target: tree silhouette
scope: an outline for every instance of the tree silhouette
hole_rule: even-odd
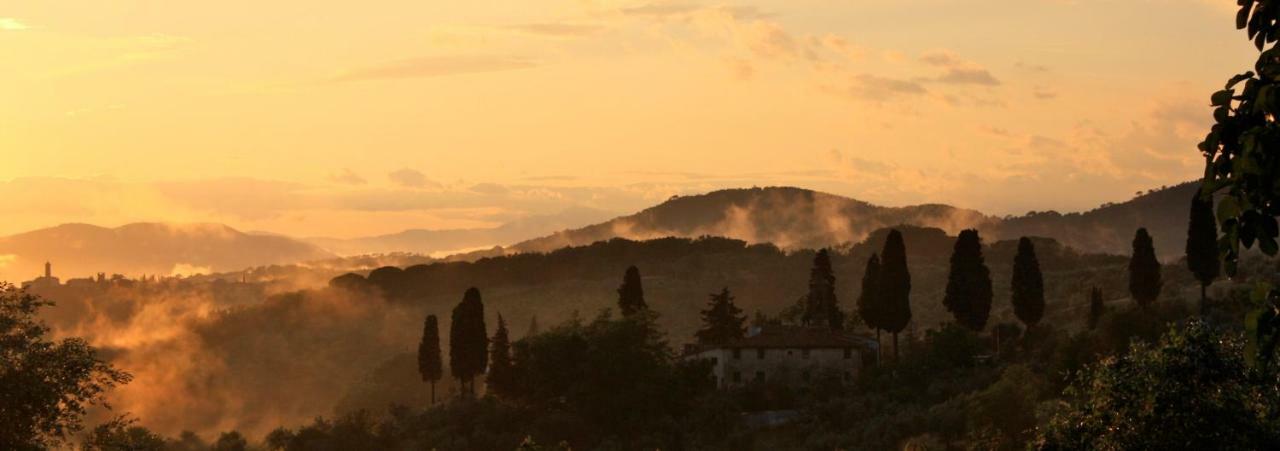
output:
[[[82,430],[82,418],[89,406],[103,403],[108,391],[131,380],[131,376],[98,359],[97,350],[81,338],[49,339],[50,328],[38,319],[38,310],[52,304],[7,283],[0,282],[0,449],[13,450],[60,448],[69,436]]]
[[[644,296],[640,273],[637,267],[633,265],[627,268],[625,272],[622,285],[618,289],[619,300],[618,301],[619,309],[624,316],[629,316],[647,309],[647,305],[644,299]]]
[[[815,256],[810,276],[809,289],[805,302],[805,308],[802,319],[803,324],[809,326],[826,326],[832,329],[841,329],[843,325],[844,314],[839,308],[837,297],[835,291],[835,278],[829,254],[827,249],[820,249]]]
[[[423,335],[418,350],[418,359],[419,371],[424,382],[429,382],[431,389],[431,403],[436,404],[435,389],[436,384],[442,377],[442,364],[438,325],[438,321],[436,315],[428,315],[424,322]]]
[[[1191,202],[1187,241],[1185,251],[1188,268],[1199,282],[1201,290],[1200,311],[1203,316],[1207,311],[1207,287],[1219,276],[1221,267],[1218,253],[1217,232],[1217,226],[1214,218],[1212,197],[1203,195],[1198,191],[1193,197]]]
[[[1087,322],[1089,330],[1094,330],[1097,326],[1101,318],[1105,312],[1105,306],[1101,290],[1097,287],[1093,287],[1091,290],[1089,300],[1089,306]]]
[[[707,309],[701,312],[704,325],[702,329],[695,333],[699,343],[709,345],[724,344],[743,337],[745,330],[745,325],[746,318],[743,314],[741,309],[734,304],[734,298],[726,287],[718,294],[711,294]]]
[[[1044,286],[1043,277],[1033,243],[1028,237],[1022,237],[1019,241],[1017,253],[1015,257],[1012,272],[1012,295],[1011,299],[1015,314],[1026,326],[1028,330],[1035,326],[1042,318],[1045,309]]]
[[[450,369],[453,376],[458,379],[468,395],[475,396],[474,378],[485,372],[488,361],[487,329],[485,324],[484,309],[479,290],[473,287],[466,291],[462,301],[453,309],[450,336]]]
[[[892,229],[887,236],[882,251],[879,288],[880,304],[883,308],[881,325],[884,330],[893,334],[895,361],[898,357],[898,334],[904,330],[911,319],[910,299],[911,278],[907,263],[905,245],[900,231]]]
[[[1157,299],[1162,287],[1160,264],[1156,258],[1151,236],[1145,228],[1138,228],[1133,243],[1133,252],[1129,266],[1129,287],[1132,297],[1141,307],[1145,308]]]
[[[538,335],[540,329],[536,314],[531,317],[530,323],[525,333],[524,337],[527,338]]]
[[[488,391],[499,396],[509,396],[513,394],[515,389],[515,382],[511,351],[511,344],[507,327],[501,314],[499,313],[497,327],[490,343],[490,349],[488,375],[486,377],[486,383]]]
[[[877,346],[879,347],[881,342],[881,334],[883,319],[883,309],[880,293],[881,264],[878,254],[872,253],[868,260],[864,272],[860,294],[857,300],[857,312],[859,316],[868,327],[876,331]]]
[[[1235,275],[1241,245],[1249,249],[1256,242],[1265,254],[1274,256],[1280,248],[1276,240],[1280,232],[1276,218],[1280,213],[1280,167],[1274,163],[1280,156],[1280,142],[1268,138],[1280,131],[1277,116],[1280,112],[1271,96],[1280,82],[1275,76],[1280,70],[1280,59],[1276,59],[1276,47],[1263,49],[1280,38],[1280,7],[1274,0],[1237,0],[1240,8],[1236,17],[1236,28],[1245,30],[1260,52],[1253,71],[1244,72],[1229,79],[1223,89],[1210,96],[1215,123],[1198,148],[1207,159],[1202,188],[1205,195],[1221,193],[1216,212],[1222,236],[1222,253],[1226,274]],[[1243,87],[1238,94],[1236,89],[1243,81]]]
[[[961,232],[956,240],[950,262],[950,272],[943,302],[946,307],[953,315],[958,323],[974,331],[980,331],[984,328],[989,316],[993,294],[989,270],[985,264],[981,247],[981,240],[976,230],[970,229]]]

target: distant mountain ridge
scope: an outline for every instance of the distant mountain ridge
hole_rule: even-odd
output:
[[[937,228],[953,235],[966,228],[978,228],[988,241],[1029,236],[1049,237],[1082,251],[1126,255],[1137,227],[1146,227],[1151,232],[1161,259],[1176,259],[1182,255],[1190,198],[1198,186],[1194,181],[1181,184],[1151,191],[1124,202],[1108,204],[1087,212],[1063,214],[1051,211],[1004,218],[942,204],[929,204],[901,207],[884,207],[841,196],[793,187],[775,187],[721,190],[699,195],[676,197],[635,214],[576,229],[567,230],[518,243],[506,248],[507,253],[546,252],[568,246],[580,246],[615,237],[640,240],[671,236],[690,238],[707,235],[728,237],[752,243],[770,242],[784,249],[818,248],[859,242],[874,230],[899,225]]]
[[[230,271],[258,265],[285,264],[336,257],[335,255],[310,244],[283,236],[245,233],[221,224],[134,223],[112,228],[76,223],[70,223],[0,238],[0,279],[15,282],[30,279],[42,273],[44,263],[49,260],[54,266],[54,275],[62,278],[87,277],[99,272],[133,275],[201,271]]]

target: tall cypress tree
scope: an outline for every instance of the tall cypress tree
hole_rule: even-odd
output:
[[[511,396],[514,392],[515,379],[511,353],[511,344],[507,327],[501,314],[499,313],[497,327],[493,336],[490,341],[488,373],[486,377],[486,385],[489,392],[499,396]]]
[[[741,309],[734,304],[734,298],[726,287],[718,294],[713,293],[709,297],[708,309],[701,311],[704,327],[695,333],[699,343],[711,345],[724,344],[743,337],[745,332],[745,326],[746,318]]]
[[[898,359],[898,334],[904,330],[911,320],[910,298],[911,278],[907,264],[905,246],[902,235],[896,228],[889,232],[881,254],[881,261],[879,289],[882,320],[881,327],[893,335],[894,349],[894,359]]]
[[[531,317],[530,323],[524,336],[524,338],[527,338],[538,335],[540,333],[540,329],[536,314]]]
[[[1105,312],[1105,306],[1101,290],[1097,287],[1093,287],[1090,294],[1089,306],[1087,322],[1089,330],[1094,330],[1097,326],[1102,316]]]
[[[880,282],[881,264],[878,254],[874,253],[869,257],[862,279],[862,284],[856,307],[858,315],[868,327],[876,331],[877,346],[880,346],[883,317],[879,284]]]
[[[835,288],[835,276],[827,249],[820,249],[815,256],[809,282],[809,292],[805,299],[805,308],[802,318],[802,324],[809,326],[826,326],[834,330],[843,328],[844,313],[839,309]]]
[[[1015,314],[1026,326],[1028,331],[1036,325],[1042,319],[1045,307],[1043,276],[1038,261],[1032,241],[1026,237],[1022,237],[1019,241],[1017,253],[1014,260],[1012,275],[1012,303]]]
[[[980,331],[984,328],[989,316],[993,293],[989,270],[985,264],[981,248],[981,240],[976,230],[970,229],[961,232],[956,241],[950,261],[950,272],[943,303],[954,316],[958,323],[974,331]]]
[[[625,272],[622,285],[617,290],[619,297],[618,303],[621,313],[625,316],[629,316],[647,309],[647,305],[644,299],[644,296],[640,273],[637,267],[633,265],[627,268]]]
[[[1161,270],[1160,264],[1156,257],[1152,239],[1145,228],[1138,228],[1133,243],[1133,253],[1129,266],[1129,289],[1134,300],[1144,309],[1158,298],[1162,287]]]
[[[431,389],[431,403],[435,405],[435,385],[442,377],[442,364],[438,325],[438,321],[436,315],[428,315],[424,322],[423,335],[418,350],[418,357],[419,371],[424,382],[429,382]]]
[[[1201,291],[1200,310],[1202,315],[1207,312],[1207,287],[1220,275],[1221,265],[1219,258],[1217,241],[1218,235],[1217,226],[1213,209],[1213,201],[1211,196],[1206,196],[1197,191],[1191,201],[1188,235],[1185,248],[1187,265],[1189,269],[1200,283]]]
[[[488,362],[488,343],[484,314],[484,308],[479,290],[473,287],[466,291],[462,301],[453,309],[450,334],[450,369],[453,376],[459,380],[466,393],[475,396],[474,378],[485,372]]]

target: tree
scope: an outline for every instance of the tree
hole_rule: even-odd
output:
[[[473,287],[465,292],[463,299],[453,310],[450,334],[450,367],[452,375],[459,380],[468,395],[475,396],[474,378],[485,372],[488,362],[488,353],[487,332],[484,316],[484,308],[479,290]]]
[[[511,354],[511,344],[508,331],[503,317],[499,313],[497,327],[490,343],[489,370],[486,380],[488,391],[500,396],[509,396],[513,394],[515,381],[513,371],[513,366]]]
[[[1133,252],[1129,266],[1129,289],[1134,300],[1144,309],[1158,298],[1162,287],[1160,264],[1156,257],[1152,239],[1145,228],[1138,228],[1133,243]]]
[[[981,240],[976,230],[970,229],[961,232],[956,240],[950,262],[950,272],[943,302],[946,307],[953,315],[958,323],[974,331],[980,331],[984,328],[989,316],[993,294],[989,270],[985,264],[981,247]]]
[[[526,338],[532,337],[537,335],[540,331],[540,329],[536,314],[531,317],[530,323],[528,327],[524,336]]]
[[[438,321],[436,315],[428,315],[424,322],[423,335],[418,350],[418,359],[419,371],[424,382],[429,382],[431,389],[431,403],[436,404],[435,389],[436,384],[442,377],[442,362],[439,338]]]
[[[840,329],[843,325],[844,313],[840,310],[835,290],[835,279],[830,258],[827,249],[820,249],[815,256],[810,276],[809,289],[805,302],[805,308],[802,319],[802,323],[807,326],[826,326],[832,329]]]
[[[618,303],[621,313],[625,316],[630,316],[647,309],[647,305],[644,299],[644,296],[640,273],[637,267],[633,265],[627,268],[625,272],[622,285],[617,290],[619,297]]]
[[[1093,287],[1090,293],[1088,315],[1087,322],[1089,330],[1095,330],[1101,318],[1105,312],[1105,305],[1101,291],[1098,287]]]
[[[1019,241],[1017,253],[1015,257],[1012,273],[1012,302],[1015,314],[1026,326],[1028,331],[1041,320],[1045,309],[1044,286],[1043,277],[1033,243],[1028,237],[1022,237]]]
[[[247,439],[243,435],[236,431],[223,432],[213,445],[211,451],[245,451],[248,447]]]
[[[1206,195],[1221,193],[1216,213],[1222,235],[1220,247],[1227,275],[1235,276],[1241,245],[1249,249],[1256,242],[1265,254],[1274,256],[1280,248],[1276,240],[1280,232],[1276,219],[1280,212],[1280,167],[1276,163],[1280,155],[1280,142],[1273,138],[1280,129],[1277,119],[1280,114],[1280,105],[1274,101],[1272,95],[1280,81],[1275,77],[1280,71],[1280,52],[1275,45],[1263,50],[1280,38],[1280,6],[1274,0],[1237,0],[1240,7],[1236,17],[1236,28],[1245,30],[1260,52],[1253,70],[1231,77],[1222,90],[1213,93],[1210,98],[1215,123],[1198,148],[1207,160],[1201,192]],[[1236,88],[1242,81],[1243,87],[1238,94]]]
[[[1280,388],[1275,377],[1261,377],[1244,363],[1242,342],[1231,334],[1223,335],[1195,319],[1184,325],[1173,326],[1154,346],[1139,340],[1133,341],[1129,350],[1085,368],[1082,373],[1065,391],[1066,401],[1042,429],[1035,445],[1041,450],[1132,449],[1174,450],[1227,449],[1273,449],[1280,440]]]
[[[144,427],[135,425],[136,419],[119,416],[109,421],[97,426],[85,436],[81,444],[81,451],[162,451],[167,447],[164,438]]]
[[[1198,192],[1193,197],[1191,202],[1187,241],[1185,249],[1188,268],[1199,282],[1201,290],[1200,311],[1202,315],[1207,313],[1207,287],[1220,275],[1220,262],[1218,252],[1217,235],[1217,226],[1214,218],[1212,196],[1206,196]]]
[[[857,312],[859,316],[868,327],[876,331],[877,347],[879,348],[881,342],[880,338],[883,320],[883,309],[879,286],[881,274],[881,264],[878,254],[874,253],[869,258],[862,279],[862,284],[860,294],[857,300]]]
[[[746,318],[741,309],[734,304],[734,298],[726,287],[718,294],[714,293],[709,295],[708,309],[701,311],[704,327],[695,333],[699,343],[708,345],[723,344],[743,337],[745,332],[745,325]]]
[[[69,436],[82,430],[82,419],[89,406],[102,404],[108,391],[131,380],[130,375],[97,358],[97,350],[81,338],[49,339],[50,328],[36,318],[39,309],[53,304],[7,283],[0,283],[0,449],[22,450],[52,448],[63,444]]]
[[[881,325],[883,329],[893,335],[895,361],[898,357],[898,334],[904,330],[911,319],[910,299],[911,278],[907,264],[905,246],[902,235],[896,228],[888,233],[882,253],[879,288],[880,304],[883,308]]]

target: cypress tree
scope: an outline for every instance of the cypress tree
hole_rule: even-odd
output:
[[[1185,249],[1188,268],[1199,282],[1201,290],[1200,311],[1203,316],[1207,310],[1207,287],[1220,275],[1221,265],[1219,258],[1217,241],[1218,235],[1217,226],[1213,210],[1213,201],[1211,196],[1204,196],[1198,190],[1191,201],[1187,240]]]
[[[1129,289],[1134,300],[1144,309],[1158,299],[1162,286],[1160,264],[1156,257],[1152,239],[1145,228],[1138,228],[1133,243],[1133,253],[1129,266]]]
[[[474,378],[485,372],[488,361],[488,342],[484,314],[484,308],[479,290],[473,287],[465,292],[463,299],[453,310],[450,334],[450,367],[452,375],[459,380],[468,395],[475,396]]]
[[[844,314],[839,308],[835,288],[835,279],[829,255],[827,249],[820,249],[815,256],[809,282],[809,291],[805,301],[805,308],[802,318],[802,323],[807,326],[826,326],[834,330],[842,329]]]
[[[537,320],[537,316],[533,315],[531,319],[530,323],[524,337],[527,338],[535,336],[540,332],[540,328]]]
[[[1019,241],[1017,253],[1014,260],[1012,275],[1012,302],[1015,314],[1026,326],[1028,331],[1042,319],[1045,307],[1043,276],[1038,261],[1032,241],[1026,237],[1022,237]]]
[[[489,392],[499,396],[511,396],[514,391],[514,372],[511,351],[511,344],[507,327],[501,314],[499,313],[497,327],[493,336],[490,341],[488,373],[486,377],[486,385]]]
[[[622,285],[617,290],[619,296],[618,305],[623,316],[630,316],[647,309],[647,305],[644,299],[644,296],[640,273],[637,267],[633,265],[627,268],[625,272]]]
[[[431,403],[435,405],[435,385],[442,377],[442,363],[437,316],[428,314],[424,322],[423,335],[418,350],[418,357],[419,371],[424,382],[429,382],[431,389]]]
[[[1087,322],[1089,330],[1094,330],[1097,326],[1101,318],[1105,311],[1105,306],[1101,291],[1098,287],[1093,287],[1090,294],[1089,308]]]
[[[880,311],[882,328],[893,335],[895,361],[898,357],[898,334],[904,330],[911,320],[910,300],[911,278],[907,264],[905,246],[902,235],[896,228],[889,232],[881,254],[881,262],[879,288],[880,300],[879,304],[884,309]]]
[[[709,295],[708,309],[701,311],[704,325],[702,329],[695,333],[699,343],[712,345],[719,344],[724,344],[743,337],[745,332],[745,326],[746,318],[741,309],[734,304],[734,298],[726,287],[718,294],[714,293]]]
[[[989,270],[985,264],[981,248],[981,240],[976,230],[970,229],[961,232],[956,241],[950,261],[950,272],[943,303],[954,316],[958,323],[974,331],[980,331],[984,328],[989,316],[993,293]]]
[[[883,319],[879,283],[881,268],[880,260],[878,254],[874,253],[869,257],[864,272],[860,294],[857,300],[857,312],[859,316],[868,327],[876,331],[877,347],[881,344],[881,334]]]

